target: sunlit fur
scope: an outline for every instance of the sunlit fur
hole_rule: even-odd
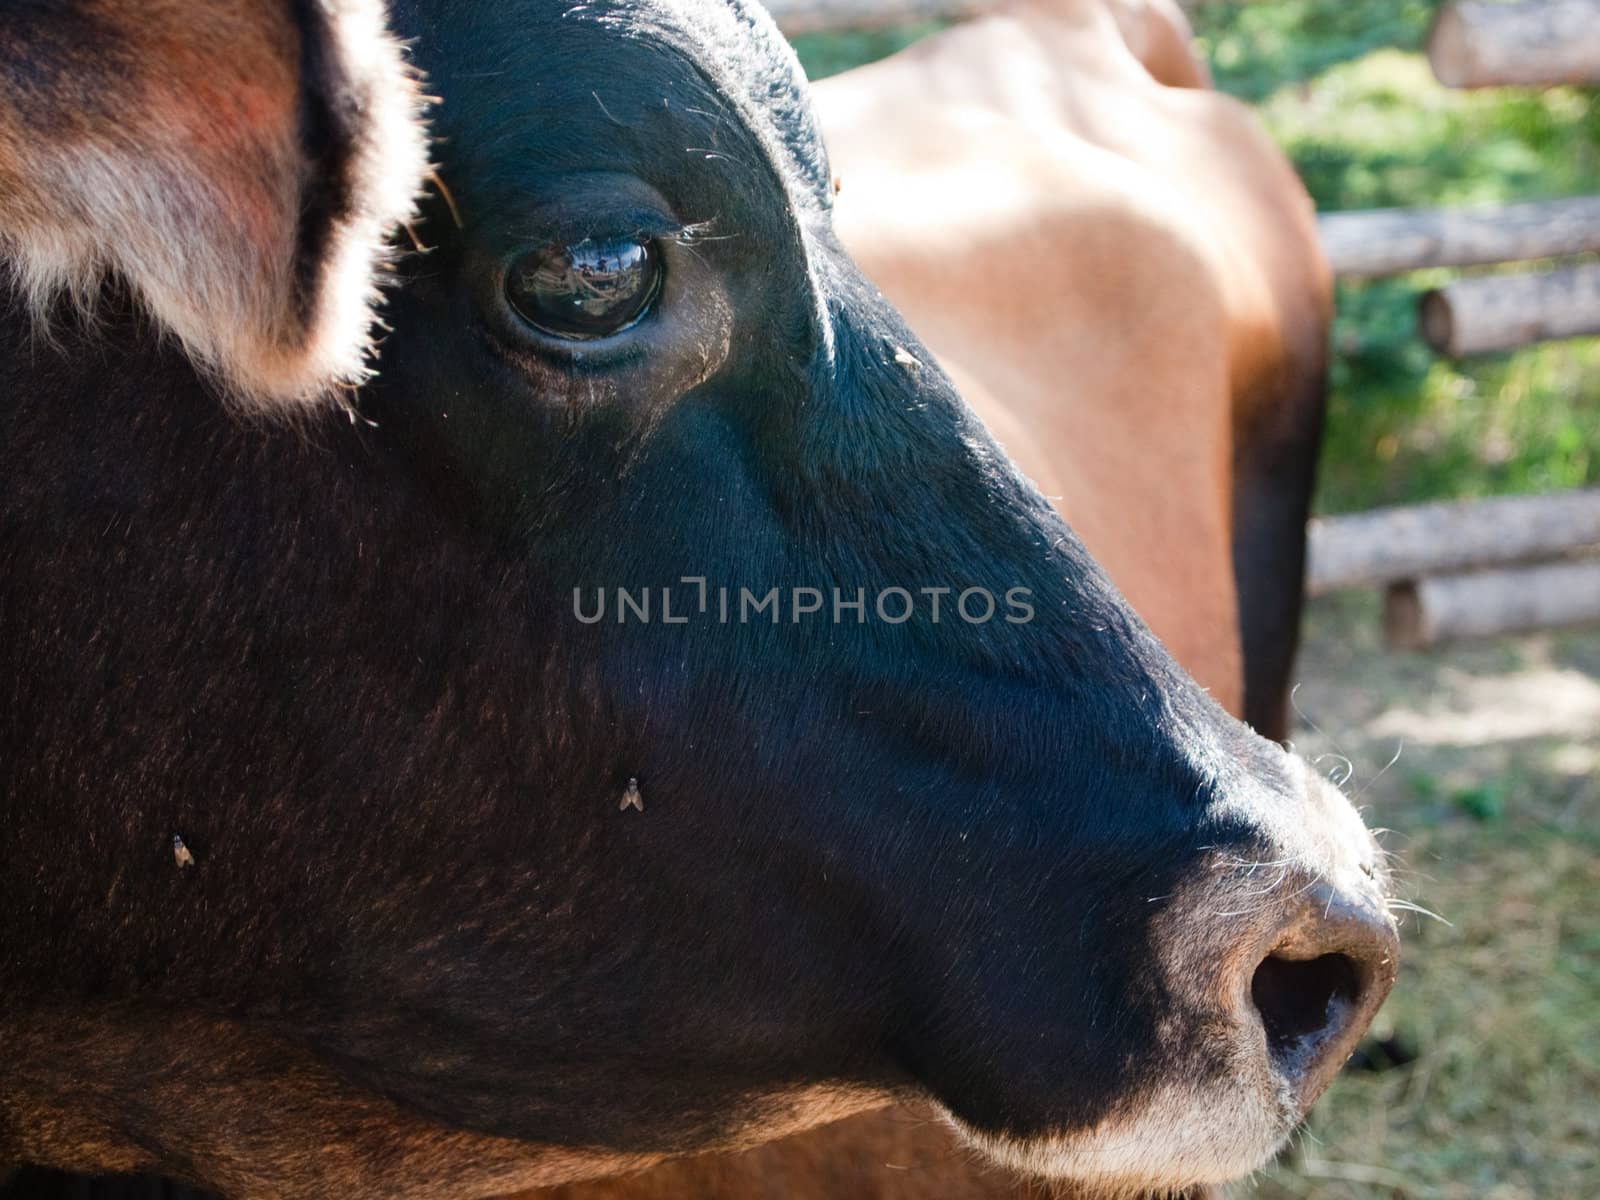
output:
[[[302,410],[365,378],[378,271],[393,227],[408,216],[426,164],[418,97],[376,0],[307,0],[299,5],[248,0],[155,0],[135,5],[96,0],[45,17],[29,9],[0,17],[0,39],[38,68],[13,84],[0,68],[0,263],[42,323],[62,299],[91,314],[107,276],[129,285],[162,331],[176,338],[236,403],[263,412]]]

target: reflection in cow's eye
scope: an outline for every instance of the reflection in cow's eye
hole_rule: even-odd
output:
[[[664,270],[656,243],[629,238],[614,240],[587,239],[570,245],[553,244],[514,259],[506,278],[506,297],[517,314],[532,327],[558,338],[584,340],[608,337],[638,321],[649,309],[659,292]]]

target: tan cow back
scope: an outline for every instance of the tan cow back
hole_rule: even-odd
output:
[[[1233,442],[1299,355],[1319,357],[1329,293],[1309,199],[1248,109],[1202,85],[1181,12],[1152,0],[1035,0],[919,43],[902,54],[819,84],[816,97],[841,187],[836,222],[847,247],[942,362],[1018,463],[1035,479],[1173,653],[1226,707],[1238,712],[1243,688],[1230,545]]]

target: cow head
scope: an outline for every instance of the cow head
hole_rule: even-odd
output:
[[[1272,1154],[1351,1049],[1393,980],[1396,949],[1375,848],[1347,802],[1301,763],[1224,714],[1176,668],[1038,494],[1018,475],[829,232],[829,175],[795,62],[764,16],[739,0],[403,3],[394,16],[432,90],[437,180],[396,271],[376,381],[290,427],[227,419],[226,398],[289,412],[353,373],[361,351],[364,289],[372,230],[405,212],[418,168],[407,80],[355,4],[25,5],[0,18],[34,65],[5,60],[0,96],[0,222],[17,291],[48,313],[62,283],[101,299],[101,322],[7,359],[0,379],[16,400],[0,529],[8,554],[0,660],[12,688],[4,754],[0,1024],[14,1067],[0,1085],[0,1151],[78,1166],[154,1167],[241,1195],[396,1194],[425,1185],[478,1194],[699,1148],[745,1144],[895,1096],[931,1096],[974,1144],[1012,1165],[1117,1191],[1173,1187],[1242,1174]]]

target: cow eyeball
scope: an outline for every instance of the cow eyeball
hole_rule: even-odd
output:
[[[660,293],[664,270],[660,248],[655,241],[632,237],[617,239],[586,238],[573,244],[551,244],[512,260],[505,281],[506,300],[520,319],[541,333],[567,340],[596,340],[620,333],[644,318]]]

